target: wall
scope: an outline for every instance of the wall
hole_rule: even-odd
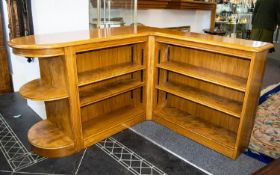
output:
[[[34,0],[32,3],[33,17],[35,34],[41,34],[61,32],[66,32],[78,30],[88,29],[89,25],[88,24],[89,21],[88,0]],[[210,12],[204,11],[191,11],[169,10],[164,11],[162,10],[141,10],[139,12],[138,21],[146,25],[161,27],[165,27],[187,25],[192,25],[192,31],[201,32],[201,29],[209,27],[210,21]],[[31,63],[27,63],[24,58],[11,54],[12,76],[15,92],[24,84],[29,81],[40,77],[38,61],[37,59]],[[43,118],[46,118],[44,103],[42,102],[32,101],[28,100],[29,106]]]
[[[193,32],[202,33],[202,29],[209,28],[210,26],[211,11],[193,10],[139,10],[138,13],[137,21],[145,25],[156,27],[174,27],[190,25],[191,27],[191,31]]]

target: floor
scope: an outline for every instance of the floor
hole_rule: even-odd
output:
[[[26,101],[17,93],[1,95],[0,98],[0,175],[15,175],[19,174],[36,175],[58,175],[69,174],[73,175],[102,174],[114,175],[139,174],[172,174],[177,175],[184,174],[250,174],[263,167],[266,164],[242,154],[234,161],[205,147],[175,133],[167,128],[153,122],[144,122],[104,140],[93,146],[71,156],[63,158],[55,159],[43,158],[32,153],[26,137],[26,133],[30,127],[41,119],[26,105]],[[280,82],[280,54],[274,53],[268,60],[264,80],[263,88],[271,84]]]
[[[26,101],[17,93],[3,95],[0,98],[0,130],[0,174],[6,175],[26,174],[30,175],[33,174],[51,174],[56,175],[61,174],[77,174],[81,175],[96,174],[112,174],[116,175],[133,174],[183,174],[193,174],[202,175],[207,173],[191,165],[179,158],[168,152],[132,131],[128,129],[102,141],[97,144],[71,156],[65,158],[53,159],[49,159],[37,156],[30,151],[30,146],[27,141],[26,134],[29,127],[41,119],[26,105]]]

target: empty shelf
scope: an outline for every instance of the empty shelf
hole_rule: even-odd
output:
[[[43,83],[39,78],[28,83],[21,87],[19,91],[22,96],[28,99],[34,100],[47,101],[51,101],[63,99],[68,98],[68,94],[67,93],[66,88],[62,87],[54,87],[50,85]]]
[[[212,124],[197,117],[191,115],[176,108],[172,107],[162,107],[164,108],[159,108],[154,111],[154,120],[171,128],[186,136],[191,138],[198,142],[207,146],[211,145],[218,148],[218,151],[223,152],[226,148],[230,156],[233,152],[235,147],[236,137],[236,133],[220,127],[218,127]]]
[[[165,62],[160,64],[157,67],[167,70],[171,71],[187,76],[191,77],[208,82],[226,87],[236,90],[240,91],[245,92],[247,80],[244,78],[233,75],[228,74],[212,70],[188,64],[183,63],[173,62],[169,63]]]
[[[96,70],[79,73],[78,77],[79,81],[79,86],[83,86],[89,84],[116,77],[144,69],[144,66],[142,65],[134,65],[130,63],[125,63],[123,64],[115,65],[97,69]]]
[[[49,121],[47,120],[42,120],[31,127],[31,128],[28,132],[28,139],[33,148],[33,152],[34,151],[42,156],[53,157],[60,157],[64,156],[69,155],[75,152],[73,140],[62,132],[60,128],[57,127]]]
[[[158,89],[175,95],[194,102],[214,109],[220,111],[238,118],[241,116],[242,104],[239,102],[228,99],[224,97],[219,96],[191,87],[185,85],[170,83],[172,82],[168,82],[163,84],[156,87]]]
[[[86,90],[80,91],[81,105],[81,107],[100,101],[117,95],[121,94],[140,87],[143,86],[144,83],[142,82],[130,79],[125,79],[127,80],[123,80],[108,84],[108,85],[100,87],[88,89]]]
[[[108,137],[122,130],[142,121],[144,121],[144,110],[143,106],[139,105],[137,107],[131,106],[126,106],[119,109],[103,115],[97,117],[83,123],[83,132],[85,145],[90,145]]]

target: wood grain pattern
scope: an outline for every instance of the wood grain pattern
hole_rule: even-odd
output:
[[[102,115],[99,116],[93,119],[83,123],[83,127],[84,141],[86,146],[88,146],[97,142],[109,136],[118,132],[135,124],[139,122],[144,121],[144,112],[143,107],[140,105],[136,107],[132,106],[125,106],[123,107],[106,114]]]
[[[263,76],[265,69],[266,61],[265,57],[266,57],[268,51],[264,52],[258,53],[255,54],[255,58],[252,62],[250,66],[250,71],[248,79],[250,80],[247,85],[246,89],[247,89],[244,99],[244,103],[241,116],[242,116],[239,127],[237,140],[236,145],[238,148],[235,154],[236,158],[237,156],[242,150],[246,149],[248,144],[249,144],[251,133],[254,124],[257,106],[259,101],[260,92],[262,84]]]
[[[47,84],[39,79],[36,79],[26,84],[20,88],[19,93],[25,98],[33,100],[44,101],[52,101],[61,99],[68,98],[67,90],[62,87],[53,87]]]
[[[153,97],[154,91],[155,71],[155,61],[154,57],[155,47],[155,38],[151,36],[149,39],[148,46],[150,50],[149,50],[148,54],[147,67],[146,86],[146,99],[145,103],[146,111],[146,119],[148,120],[152,120],[152,114],[154,102],[154,95]]]
[[[79,74],[79,86],[82,86],[101,81],[115,77],[138,71],[144,69],[144,66],[140,65],[133,65],[130,63],[125,63],[123,64],[115,65],[97,69],[95,70],[84,72]]]
[[[174,130],[179,133],[231,158],[236,159],[240,152],[247,146],[252,127],[261,85],[267,52],[272,44],[191,33],[185,33],[147,27],[122,27],[108,30],[102,29],[97,30],[38,36],[32,36],[11,40],[10,45],[15,50],[27,55],[39,51],[43,58],[40,59],[41,75],[41,80],[36,80],[37,85],[31,88],[21,88],[30,93],[43,87],[42,93],[32,93],[37,95],[34,99],[46,100],[46,105],[49,125],[62,136],[70,139],[74,146],[59,149],[58,142],[45,143],[38,137],[46,131],[38,131],[32,140],[47,147],[41,148],[32,142],[33,146],[40,154],[52,157],[57,151],[50,151],[48,145],[56,144],[60,156],[78,151],[135,124],[145,120],[154,120]],[[56,49],[63,50],[63,56],[45,58],[44,49],[49,50]],[[49,87],[57,87],[56,90],[61,90],[65,96],[59,98],[55,98]]]
[[[116,82],[108,84],[105,86],[104,86],[97,88],[85,89],[87,90],[80,91],[81,105],[81,107],[83,107],[93,103],[95,103],[102,100],[127,92],[137,88],[142,87],[144,83],[139,81],[128,79],[126,80],[116,81]]]
[[[239,118],[241,114],[242,104],[238,102],[231,100],[230,100],[225,97],[218,96],[213,94],[184,85],[169,82],[164,84],[163,84],[156,87],[158,89],[175,95],[200,104],[217,110],[233,116]]]
[[[159,102],[157,108],[160,108],[164,106],[172,107],[177,109],[188,113],[193,116],[195,116],[213,125],[224,128],[235,133],[237,133],[239,127],[240,119],[231,115],[226,114],[215,109],[210,108],[206,106],[202,105],[171,94],[166,93],[168,94],[166,94],[161,95],[163,96],[161,100],[163,100],[164,104],[160,101]],[[165,91],[159,91],[159,93],[163,93]]]
[[[154,111],[154,120],[172,129],[173,129],[181,134],[190,138],[201,144],[211,147],[211,148],[228,156],[232,156],[233,151],[235,146],[236,138],[236,134],[223,128],[215,126],[209,123],[187,113],[179,110],[175,108],[164,107]]]
[[[65,61],[67,80],[67,89],[69,96],[70,115],[71,127],[73,131],[73,137],[75,149],[77,151],[81,150],[84,147],[83,142],[82,126],[81,117],[80,104],[78,92],[78,79],[77,75],[76,58],[76,54],[73,48],[71,47],[66,47],[65,50]]]
[[[54,126],[63,132],[63,134],[67,136],[73,140],[73,132],[70,117],[70,109],[68,97],[67,99],[52,101],[45,101],[45,105],[47,117],[47,120],[51,122]]]
[[[36,153],[43,156],[52,157],[60,157],[65,156],[71,154],[75,152],[74,145],[74,143],[72,139],[66,135],[58,128],[49,121],[48,120],[44,120],[39,122],[32,126],[32,127],[28,132],[28,139],[32,146],[32,150]]]
[[[164,62],[156,66],[158,67],[167,70],[179,73],[183,75],[188,76],[212,83],[230,88],[244,92],[245,92],[246,83],[246,79],[241,77],[236,76],[211,70],[202,67],[194,66],[189,64],[181,63],[175,61],[170,63]]]
[[[240,50],[242,53],[251,54],[245,51],[254,52],[260,52],[268,49],[274,46],[272,44],[255,41],[246,40],[229,38],[213,35],[209,35],[194,33],[189,33],[149,27],[139,26],[135,29],[133,26],[127,27],[112,28],[109,32],[107,29],[99,29],[80,31],[61,33],[29,36],[20,38],[13,39],[9,42],[9,46],[15,49],[29,49],[30,51],[40,49],[60,48],[72,46],[76,46],[83,45],[91,43],[101,43],[107,41],[112,41],[128,39],[136,37],[146,37],[150,35],[160,37],[156,39],[160,39],[169,38],[163,42],[165,43],[172,42],[172,38],[178,41],[174,42],[182,46],[193,43],[200,44],[202,47],[207,45],[206,50],[208,46],[209,48],[214,47],[218,50],[222,48],[227,48]],[[213,52],[217,52],[214,48]]]

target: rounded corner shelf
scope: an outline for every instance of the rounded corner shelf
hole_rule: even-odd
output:
[[[74,143],[72,139],[68,136],[63,133],[62,131],[49,121],[47,120],[43,120],[39,122],[32,126],[28,132],[28,139],[29,141],[32,146],[32,150],[36,153],[42,156],[55,158],[56,157],[62,157],[73,154],[75,151]]]
[[[29,82],[20,88],[19,92],[23,97],[31,100],[44,101],[53,101],[67,98],[69,97],[67,93],[66,89],[61,88],[57,87],[53,87],[47,84],[44,84],[40,79],[36,79]]]

